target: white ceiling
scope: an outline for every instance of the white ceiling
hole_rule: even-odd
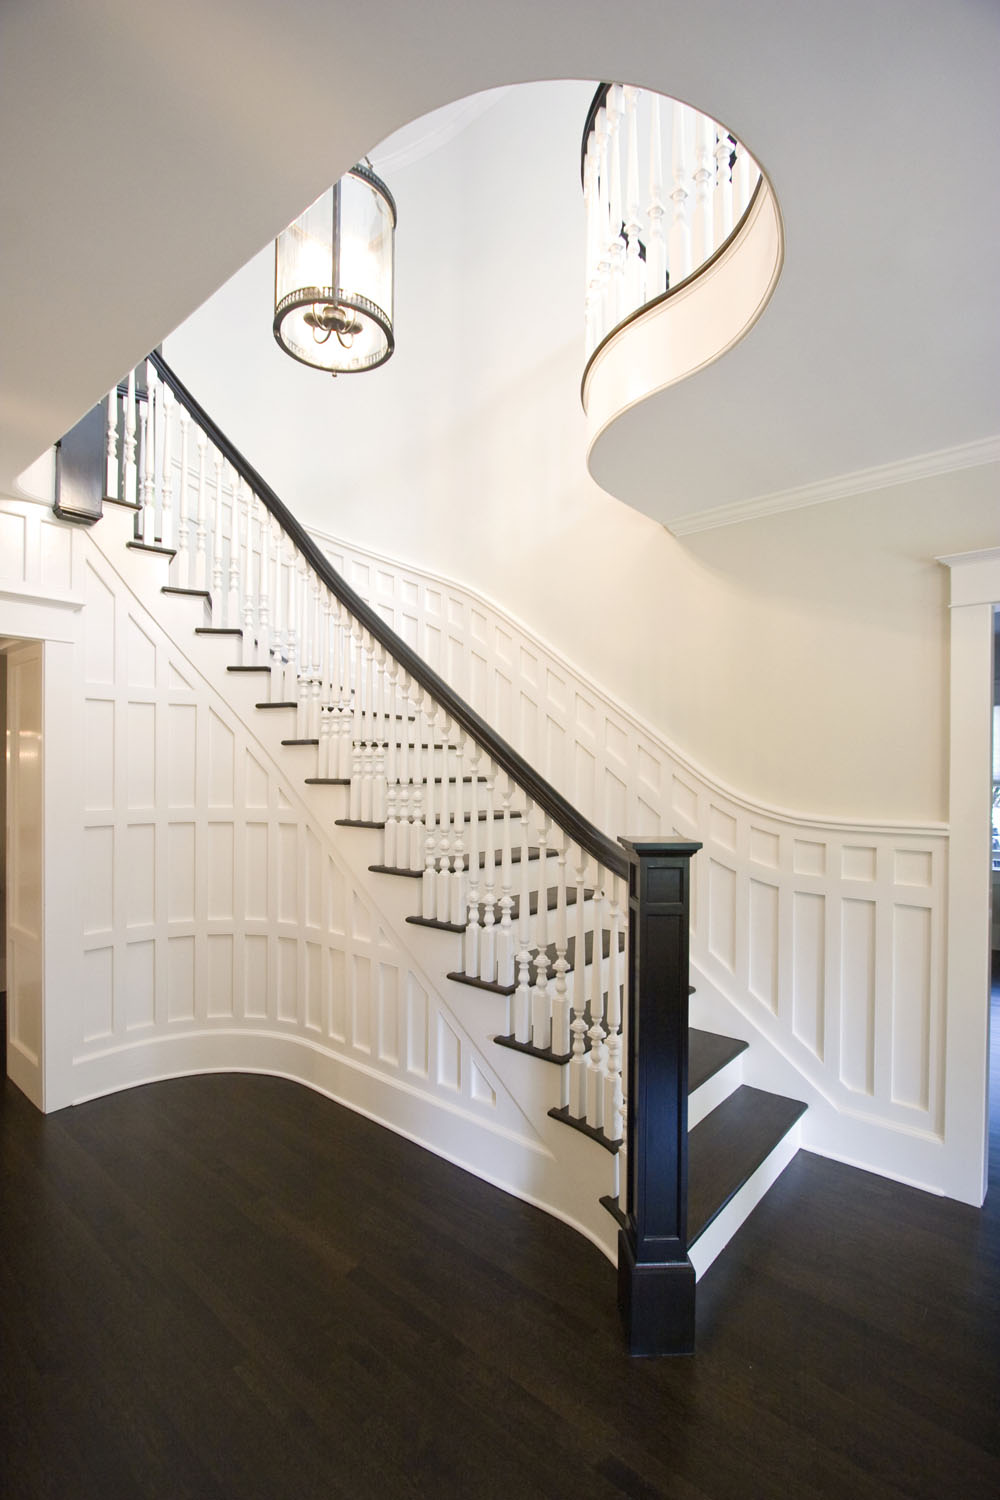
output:
[[[409,0],[177,0],[164,8],[107,0],[7,0],[0,15],[0,205],[0,483],[7,484],[140,357],[169,333],[337,175],[404,123],[479,90],[531,79],[616,77],[683,97],[730,125],[766,167],[782,207],[786,263],[772,303],[746,340],[722,361],[671,392],[655,416],[662,463],[642,507],[656,515],[726,507],[954,448],[962,462],[1000,432],[997,248],[1000,243],[1000,174],[993,145],[1000,137],[1000,7],[992,0],[819,0],[704,0],[698,7],[669,0],[576,1]]]

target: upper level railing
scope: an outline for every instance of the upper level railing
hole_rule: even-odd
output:
[[[741,226],[762,176],[755,160],[725,126],[683,103],[624,84],[601,84],[590,106],[582,140],[581,173],[586,209],[586,353],[588,360],[614,330],[637,312],[673,292],[712,261]]]

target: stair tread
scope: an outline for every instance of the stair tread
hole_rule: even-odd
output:
[[[459,972],[450,972],[447,977],[472,986],[486,989],[490,992],[511,995],[515,992],[516,984],[503,985]],[[570,936],[567,941],[566,957],[568,966],[566,972],[568,976],[575,969],[576,945],[576,936]],[[585,935],[584,967],[592,964],[594,931],[587,931]],[[547,950],[549,961],[547,980],[552,981],[555,977],[555,964],[557,956],[555,945],[549,944]],[[602,933],[602,955],[606,960],[610,953],[610,933],[605,929]],[[619,952],[625,952],[625,935],[620,933],[619,944]],[[535,966],[532,962],[532,981],[535,975]]]
[[[263,702],[255,704],[255,708],[259,710],[292,709],[297,709],[298,705],[295,701],[275,701],[273,702]]]
[[[161,587],[161,592],[167,594],[198,598],[209,601],[212,599],[209,591],[205,590],[166,585]]]
[[[131,540],[126,543],[127,548],[135,550],[141,550],[165,556],[172,557],[176,555],[176,549],[162,545],[161,543],[146,543],[139,540]]]
[[[288,738],[281,741],[282,746],[318,746],[319,742],[318,738]],[[383,826],[380,824],[372,826]]]
[[[688,1093],[692,1093],[747,1048],[748,1044],[744,1041],[690,1027],[689,1036]]]
[[[246,665],[238,664],[227,666],[227,671],[236,674],[249,674],[253,673],[270,675],[270,667],[262,665]],[[242,634],[242,632],[237,632],[237,634]]]
[[[321,777],[307,777],[303,779],[305,785],[333,785],[350,786],[349,778]]]
[[[229,636],[242,638],[243,634],[243,630],[235,627],[204,626],[195,628],[195,634],[200,635]]]
[[[693,1244],[803,1114],[807,1106],[800,1101],[742,1085],[689,1132],[688,1245]]]

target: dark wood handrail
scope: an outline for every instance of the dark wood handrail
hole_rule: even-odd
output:
[[[629,862],[621,847],[587,820],[430,667],[342,578],[311,536],[252,465],[219,428],[157,350],[148,356],[160,377],[233,468],[249,484],[336,598],[462,729],[469,733],[494,761],[577,844],[613,874],[626,879]]]

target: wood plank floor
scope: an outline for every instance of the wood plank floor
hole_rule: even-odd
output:
[[[942,1201],[802,1152],[699,1286],[698,1353],[692,1360],[630,1361],[623,1351],[612,1266],[573,1231],[315,1094],[283,1080],[229,1075],[160,1083],[43,1118],[7,1082],[0,1109],[0,1495],[11,1500],[229,1500],[373,1500],[426,1497],[520,1500],[807,1500],[811,1497],[995,1500],[1000,1493],[1000,1140],[994,1124],[994,1187],[984,1212]]]

